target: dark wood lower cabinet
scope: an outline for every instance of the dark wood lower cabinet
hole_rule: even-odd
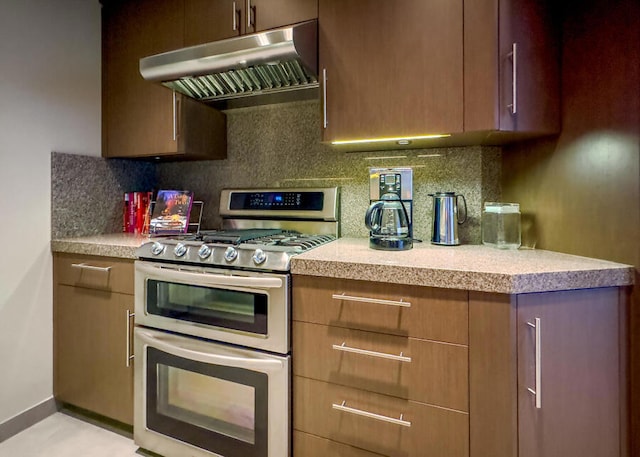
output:
[[[625,295],[618,287],[540,293],[511,296],[494,294],[470,293],[469,313],[470,331],[470,447],[472,456],[490,455],[496,457],[581,457],[626,457],[626,409],[624,319],[626,304]]]
[[[126,346],[132,335],[134,303],[134,295],[112,291],[128,289],[133,277],[133,264],[110,262],[104,258],[95,262],[89,257],[75,258],[57,256],[53,274],[58,282],[54,284],[54,392],[56,400],[129,425],[133,425],[133,359],[126,363],[133,345]],[[107,278],[118,278],[121,267],[132,276],[115,285]],[[63,272],[78,269],[76,281],[84,286],[63,284],[72,276]],[[112,266],[109,271],[99,271],[97,264],[102,265],[106,261]],[[97,269],[81,271],[81,263]],[[91,279],[91,287],[86,286],[85,276]],[[98,281],[100,274],[106,278],[104,282]],[[73,263],[76,267],[70,268]]]
[[[468,321],[464,312],[457,320],[468,324],[468,346],[435,341],[425,333],[398,335],[407,313],[417,316],[442,299],[443,290],[424,288],[424,301],[417,300],[415,288],[407,286],[404,292],[391,285],[388,297],[378,294],[380,284],[372,282],[369,293],[365,282],[294,276],[293,372],[294,406],[294,457],[315,457],[326,455],[345,457],[397,456],[402,457],[628,457],[627,417],[626,344],[628,289],[615,287],[510,295],[467,291]],[[354,308],[367,308],[367,319],[374,320],[377,313],[395,313],[395,319],[385,318],[368,331],[354,329],[362,326],[362,318]],[[464,377],[465,395],[460,397],[461,387],[451,376]],[[391,310],[389,304],[409,302],[411,307]],[[414,370],[422,370],[424,382],[418,385],[420,374]],[[442,325],[452,324],[440,315]],[[343,340],[349,351],[340,350]],[[335,300],[346,295],[350,300]],[[452,346],[446,352],[442,345]]]
[[[518,444],[520,457],[554,456],[573,457],[587,456],[600,457],[620,455],[620,409],[622,400],[619,375],[620,362],[618,316],[614,305],[619,294],[615,288],[527,295],[518,296],[517,324],[518,344]],[[536,383],[536,372],[540,377]]]

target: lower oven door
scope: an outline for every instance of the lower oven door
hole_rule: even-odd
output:
[[[135,261],[135,297],[136,323],[141,325],[284,354],[288,353],[290,348],[289,331],[289,275],[270,273],[220,269]]]
[[[134,441],[141,448],[169,457],[285,457],[290,455],[290,356],[277,356],[144,328],[135,328],[135,360]]]

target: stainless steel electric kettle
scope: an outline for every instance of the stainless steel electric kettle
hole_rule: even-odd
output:
[[[452,192],[437,192],[434,194],[429,194],[433,199],[433,226],[431,243],[438,245],[448,245],[453,246],[461,244],[458,237],[458,226],[464,223],[467,218],[467,208],[466,201],[463,195]],[[460,218],[460,208],[458,204],[458,197],[462,198],[464,205],[464,218]]]

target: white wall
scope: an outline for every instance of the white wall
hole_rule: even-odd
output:
[[[98,0],[0,0],[0,221],[0,387],[0,424],[52,397],[52,263],[50,249],[50,164],[52,151],[100,156],[100,85],[100,5]]]

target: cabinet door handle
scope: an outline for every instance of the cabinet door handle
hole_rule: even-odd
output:
[[[235,31],[237,30],[237,6],[235,0],[232,4],[232,30]]]
[[[81,264],[71,264],[71,267],[75,268],[88,270],[105,272],[108,273],[113,268],[110,266],[106,267],[102,267],[90,265],[83,263],[79,263]]]
[[[381,421],[395,424],[407,427],[411,427],[411,422],[403,420],[403,414],[400,414],[399,419],[394,418],[369,412],[364,410],[353,408],[346,406],[346,401],[342,401],[342,404],[332,404],[332,408],[341,411],[370,418]]]
[[[535,323],[527,322],[527,325],[535,329],[535,389],[528,388],[528,391],[535,396],[536,409],[540,409],[542,405],[541,402],[541,357],[541,318],[535,318]]]
[[[131,313],[128,308],[126,311],[126,362],[125,364],[128,369],[131,365],[131,360],[135,357],[133,353],[131,346],[131,329],[130,325],[131,321],[131,318],[135,316],[135,313]]]
[[[180,135],[180,100],[176,92],[177,91],[173,91],[173,141],[176,141]]]
[[[323,68],[323,128],[326,129],[328,125],[327,106],[327,72],[326,68]]]
[[[256,26],[256,6],[251,6],[251,0],[247,0],[247,30],[246,34],[251,32],[251,28]],[[253,21],[252,18],[252,11],[253,13]]]
[[[512,114],[516,115],[517,111],[517,43],[514,42],[512,45],[512,51],[508,55],[512,61],[512,103],[506,106],[510,109]]]
[[[173,100],[172,104],[173,114],[173,141],[176,141],[178,132],[177,131],[177,96],[175,91],[173,91]]]
[[[394,300],[378,299],[366,297],[350,296],[343,293],[341,294],[333,294],[332,297],[333,299],[338,300],[350,301],[367,303],[378,304],[401,307],[411,307],[411,302],[405,302],[402,298],[398,301]]]
[[[332,344],[332,349],[340,351],[347,352],[374,357],[387,359],[410,363],[412,361],[411,357],[404,356],[402,352],[398,355],[385,353],[357,348],[346,346],[345,341],[340,345]]]

